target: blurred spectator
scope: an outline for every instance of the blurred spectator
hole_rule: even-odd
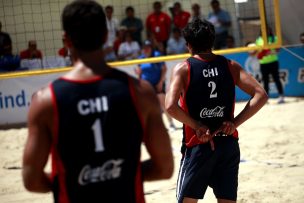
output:
[[[147,81],[153,86],[160,102],[161,107],[162,109],[165,113],[169,122],[170,126],[170,131],[174,131],[176,128],[171,117],[167,114],[164,107],[165,103],[165,91],[166,87],[165,86],[166,74],[167,68],[165,63],[164,62],[160,62],[158,63],[149,63],[141,64],[135,69],[135,73],[137,74],[139,78]],[[152,43],[148,40],[146,40],[143,45],[142,54],[139,58],[144,58],[157,57],[163,55],[158,51],[154,50],[153,47]]]
[[[127,27],[127,30],[132,33],[132,35],[133,39],[139,43],[140,46],[142,43],[141,37],[141,33],[143,29],[143,24],[141,19],[137,18],[134,16],[134,12],[135,12],[133,7],[130,6],[126,8],[126,13],[127,17],[126,18],[122,20],[121,25]]]
[[[0,42],[1,46],[0,65],[0,72],[2,72],[13,71],[19,68],[20,68],[20,57],[17,55],[13,55],[12,50],[12,42],[10,37],[7,33],[1,32],[1,21],[0,23]]]
[[[125,38],[125,34],[127,30],[128,29],[124,26],[120,26],[118,31],[117,34],[116,38],[113,45],[113,48],[116,55],[118,54],[118,50],[121,43],[123,43],[123,42]]]
[[[71,55],[70,50],[69,50],[67,45],[65,39],[62,39],[63,47],[58,50],[58,55],[64,58],[65,59],[65,63],[67,67],[68,66],[72,65]]]
[[[164,44],[162,42],[158,42],[155,37],[154,35],[151,35],[147,40],[151,42],[152,44],[153,49],[157,51],[158,51],[164,55],[165,55],[165,51]]]
[[[0,20],[0,56],[5,55],[3,54],[8,53],[12,51],[12,43],[10,35],[7,33],[2,31],[2,23]]]
[[[252,75],[257,81],[261,82],[262,80],[260,70],[260,66],[259,61],[257,57],[257,51],[253,50],[254,51],[248,51],[249,56],[247,58],[245,62],[245,66],[244,66],[246,71]],[[256,44],[251,42],[249,42],[245,45],[248,47],[256,47]]]
[[[155,39],[163,44],[164,50],[166,50],[167,42],[169,38],[170,34],[171,24],[171,20],[169,16],[165,13],[161,11],[162,7],[161,2],[157,1],[153,3],[154,12],[149,15],[146,20],[146,24],[148,37],[149,39],[153,39],[155,36]]]
[[[65,57],[69,57],[70,55],[70,53],[65,41],[65,39],[62,39],[63,47],[58,50],[58,55],[65,58]]]
[[[235,40],[233,36],[229,35],[228,35],[226,39],[226,48],[235,48]]]
[[[187,24],[190,18],[190,13],[182,10],[181,4],[179,2],[175,2],[177,3],[174,3],[173,10],[173,20],[174,26],[180,29],[183,29]]]
[[[218,0],[212,0],[211,3],[211,5],[213,12],[209,13],[208,17],[208,21],[212,23],[214,25],[215,29],[215,36],[214,49],[220,49],[226,47],[226,39],[228,35],[228,29],[231,25],[231,21],[230,14],[226,11],[222,9],[221,10],[220,4]]]
[[[268,95],[269,91],[269,75],[272,75],[272,77],[276,85],[279,94],[279,98],[278,103],[284,103],[284,95],[282,83],[281,84],[279,73],[279,60],[278,53],[279,49],[263,49],[258,52],[257,57],[259,60],[262,77],[264,85],[264,88]],[[271,28],[267,27],[267,38],[268,44],[273,44],[277,43],[277,36],[274,35]],[[261,47],[265,44],[262,37],[260,32],[260,36],[258,37],[256,41],[256,45]]]
[[[20,56],[21,59],[42,59],[42,52],[38,49],[37,48],[37,44],[35,40],[30,40],[28,43],[28,49],[21,51]]]
[[[0,72],[13,71],[19,68],[20,68],[20,57],[18,55],[8,54],[7,53],[1,56],[0,57]]]
[[[303,45],[304,44],[304,32],[300,34],[300,41]]]
[[[113,6],[109,5],[105,7],[106,20],[107,26],[108,31],[107,40],[103,47],[103,48],[105,55],[105,61],[109,62],[117,60],[117,57],[114,50],[114,43],[118,29],[119,23],[117,19],[113,17],[113,13],[114,11]]]
[[[118,58],[124,60],[128,60],[138,58],[140,51],[140,47],[137,41],[134,41],[130,32],[126,32],[125,35],[125,40],[124,42],[120,44],[118,52]]]
[[[117,60],[117,56],[114,49],[113,44],[111,45],[107,43],[105,43],[103,47],[103,52],[104,50],[105,57],[104,57],[106,62],[111,62]]]
[[[181,35],[181,30],[178,28],[174,28],[173,30],[172,37],[169,39],[167,49],[167,54],[181,54],[186,52],[187,50],[186,43],[184,39]]]
[[[206,19],[205,18],[201,12],[200,5],[196,3],[192,5],[192,15],[190,21],[192,21],[196,18],[198,18],[202,20]]]
[[[107,40],[106,44],[108,44],[108,46],[113,46],[114,40],[115,42],[116,34],[118,30],[119,23],[117,19],[113,17],[113,13],[114,11],[113,6],[109,5],[105,7],[106,19],[106,20],[108,32]]]

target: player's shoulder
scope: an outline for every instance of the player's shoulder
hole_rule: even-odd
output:
[[[173,74],[183,74],[187,73],[189,68],[189,64],[188,60],[181,62],[176,64],[174,68],[173,69]]]
[[[227,59],[229,67],[233,70],[235,71],[239,71],[241,68],[242,70],[242,68],[241,64],[234,60],[228,59]]]
[[[48,85],[50,86],[46,86],[36,91],[32,96],[32,102],[34,102],[38,104],[43,104],[52,102],[52,95],[53,93],[52,84]]]
[[[53,108],[53,104],[54,100],[53,99],[51,85],[44,87],[35,92],[32,96],[30,107],[29,116],[29,118],[36,118],[47,119],[44,117],[48,117],[45,115],[52,115]]]

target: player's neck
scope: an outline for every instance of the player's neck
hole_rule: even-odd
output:
[[[209,51],[202,52],[196,53],[191,54],[194,56],[192,57],[200,58],[206,60],[210,60],[214,58],[215,57],[215,53],[214,55],[211,50]]]
[[[98,51],[86,52],[79,52],[75,53],[73,57],[74,59],[74,68],[76,69],[80,69],[86,68],[92,70],[92,71],[94,74],[103,75],[106,71],[107,73],[108,66],[104,60],[104,54],[102,50],[96,50]]]

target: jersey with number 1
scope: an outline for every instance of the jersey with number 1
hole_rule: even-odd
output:
[[[133,86],[130,77],[120,71],[112,70],[106,77],[98,77],[88,81],[77,81],[60,78],[53,82],[51,86],[53,100],[55,123],[55,133],[52,148],[52,169],[53,189],[55,202],[65,203],[102,202],[144,203],[144,199],[141,175],[140,156],[140,148],[143,137],[142,121],[137,109]]]
[[[224,121],[231,121],[233,118],[235,99],[235,83],[229,67],[230,61],[224,57],[217,54],[212,60],[206,61],[200,58],[193,57],[187,58],[188,70],[188,83],[184,95],[181,96],[180,101],[181,107],[194,119],[205,125],[213,132],[219,128]],[[197,138],[193,129],[186,125],[183,125],[183,142],[188,148],[201,143]],[[235,132],[233,136],[237,137],[237,132]]]

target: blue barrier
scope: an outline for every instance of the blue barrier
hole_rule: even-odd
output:
[[[298,47],[282,48],[279,53],[280,74],[280,78],[284,88],[284,92],[285,96],[304,96],[304,49],[303,45]],[[245,68],[245,62],[249,55],[248,53],[238,53],[236,54],[226,54],[225,56],[229,59],[234,60],[241,64]],[[250,98],[248,95],[238,88],[236,88],[236,101],[247,100]],[[273,98],[278,96],[277,90],[273,82],[270,82],[269,87],[270,87],[269,96]],[[271,79],[270,77],[270,81],[272,81]]]

